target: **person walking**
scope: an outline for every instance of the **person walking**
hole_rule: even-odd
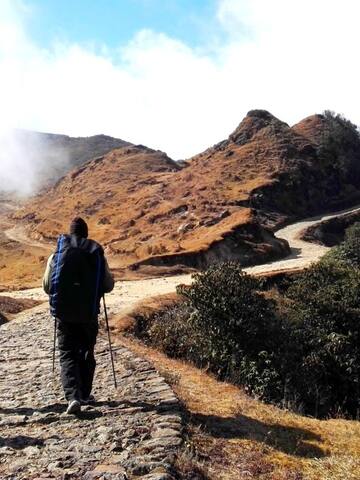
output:
[[[55,325],[58,341],[61,372],[61,379],[65,397],[68,402],[67,413],[74,414],[81,412],[81,404],[87,404],[94,400],[91,393],[96,363],[94,353],[94,349],[98,332],[98,317],[101,297],[112,290],[114,286],[114,280],[107,263],[102,246],[98,243],[88,238],[88,226],[82,218],[76,216],[71,223],[69,234],[60,235],[55,252],[49,257],[43,279],[43,289],[49,295],[50,311],[55,320]]]

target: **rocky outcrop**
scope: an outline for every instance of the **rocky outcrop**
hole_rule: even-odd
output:
[[[194,252],[190,251],[169,255],[161,255],[153,256],[140,262],[134,263],[131,268],[136,269],[143,265],[154,265],[158,266],[171,265],[184,265],[190,267],[201,269],[205,269],[215,263],[226,261],[237,261],[244,267],[260,263],[265,263],[269,261],[278,259],[290,254],[290,248],[288,242],[282,239],[276,238],[270,230],[263,228],[254,222],[248,224],[235,227],[229,232],[223,233],[223,238],[214,242],[205,249]]]
[[[341,243],[344,239],[346,229],[355,223],[360,221],[360,210],[323,221],[309,227],[302,232],[301,239],[310,242],[312,242],[329,247],[332,247]]]

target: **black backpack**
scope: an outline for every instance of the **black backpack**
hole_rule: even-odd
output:
[[[102,247],[95,241],[71,235],[61,235],[58,240],[57,247],[51,262],[50,271],[50,282],[49,293],[51,314],[62,321],[76,323],[84,323],[96,321],[100,306],[100,300],[103,293],[102,289],[104,276],[104,255]]]

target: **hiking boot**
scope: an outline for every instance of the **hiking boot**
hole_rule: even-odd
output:
[[[85,398],[81,398],[80,401],[81,405],[91,405],[95,403],[95,398],[94,396],[90,394],[89,396]]]
[[[77,400],[71,400],[70,402],[69,400],[68,406],[66,412],[68,414],[76,414],[80,412],[81,410],[81,405],[79,401]]]

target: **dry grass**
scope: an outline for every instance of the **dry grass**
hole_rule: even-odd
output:
[[[245,206],[253,190],[275,181],[271,177],[281,171],[284,152],[284,143],[299,148],[310,141],[297,135],[289,128],[284,130],[284,138],[274,136],[269,129],[261,130],[262,120],[245,118],[240,127],[246,137],[250,131],[260,129],[259,133],[242,145],[229,140],[225,147],[214,147],[191,159],[186,168],[182,170],[163,153],[136,147],[118,149],[71,172],[46,193],[46,202],[43,195],[36,197],[15,214],[15,218],[28,223],[34,234],[53,239],[61,232],[67,230],[70,220],[76,213],[88,219],[91,235],[105,245],[107,255],[114,258],[114,266],[120,268],[144,260],[150,256],[162,254],[180,254],[184,252],[197,252],[205,250],[241,225],[246,225],[254,219],[251,210]],[[250,246],[253,237],[249,234],[246,240]]]
[[[360,479],[360,422],[340,419],[319,420],[302,416],[261,402],[246,395],[242,389],[228,383],[218,381],[212,376],[182,361],[170,359],[158,351],[143,345],[139,340],[121,335],[121,328],[117,328],[117,340],[137,353],[149,359],[165,377],[183,403],[188,435],[183,454],[194,469],[198,469],[204,477],[193,477],[225,480],[237,480],[253,478],[265,480],[329,480]],[[150,308],[163,305],[161,300],[152,299]],[[129,313],[129,318],[141,313],[141,305],[134,314]]]
[[[42,276],[45,270],[47,258],[49,251],[44,249],[37,248],[19,244],[5,239],[3,233],[0,237],[0,291],[5,291],[15,289],[30,288],[40,286]],[[1,221],[0,226],[1,229]]]

